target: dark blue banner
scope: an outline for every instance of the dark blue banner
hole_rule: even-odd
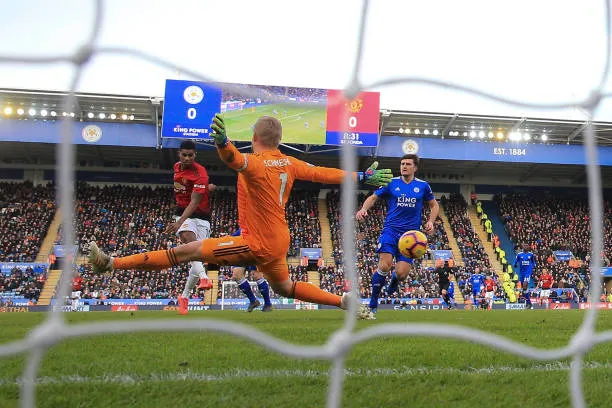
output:
[[[157,136],[154,125],[95,122],[73,122],[72,127],[72,143],[84,145],[127,146],[156,147]],[[61,143],[61,132],[63,121],[49,122],[26,120],[1,120],[0,125],[0,141],[46,143]]]
[[[453,258],[452,253],[452,251],[448,250],[435,250],[433,251],[434,259],[436,260],[440,259],[445,261]]]
[[[31,263],[9,262],[0,263],[0,273],[7,275],[10,275],[12,270],[15,268],[17,268],[25,272],[26,268],[32,268],[35,273],[42,273],[46,271],[48,267],[48,263]]]
[[[320,248],[301,248],[300,251],[300,256],[301,258],[305,256],[306,257],[310,260],[318,260],[322,255],[322,249]]]
[[[377,154],[382,157],[400,157],[405,154],[412,153],[417,154],[422,158],[437,159],[529,163],[566,164],[585,165],[584,149],[582,145],[560,145],[528,144],[520,142],[511,143],[476,141],[467,141],[459,140],[390,136],[386,136],[381,138]],[[600,165],[612,166],[612,147],[604,146],[598,148],[599,154]]]
[[[208,84],[194,81],[166,80],[162,127],[162,137],[185,138],[209,138],[210,127],[215,114],[221,111],[222,89]]]
[[[573,254],[569,251],[554,251],[554,253],[556,257],[559,261],[568,261],[571,259],[572,255]]]

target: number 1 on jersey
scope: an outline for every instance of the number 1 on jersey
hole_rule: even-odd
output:
[[[279,195],[279,205],[282,206],[283,204],[283,199],[284,193],[286,186],[287,180],[288,178],[287,173],[284,172],[279,174],[279,177],[281,181],[281,183]]]

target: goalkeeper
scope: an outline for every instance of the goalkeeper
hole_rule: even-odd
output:
[[[278,148],[282,137],[282,126],[280,121],[274,117],[262,116],[255,123],[252,140],[252,154],[242,154],[228,139],[223,118],[217,113],[212,126],[214,139],[220,158],[231,168],[237,171],[245,181],[245,187],[238,195],[239,218],[243,222],[241,235],[207,239],[193,242],[167,250],[151,251],[125,257],[113,258],[99,250],[95,242],[90,243],[89,261],[98,273],[115,269],[140,269],[157,270],[196,260],[223,265],[256,265],[265,275],[274,291],[281,296],[318,304],[335,306],[344,309],[348,308],[348,293],[340,296],[325,291],[307,282],[295,282],[290,279],[286,258],[290,240],[289,231],[285,215],[285,207],[295,179],[330,184],[342,184],[346,172],[340,169],[314,166],[280,152]],[[376,161],[364,172],[357,172],[352,175],[357,181],[376,186],[385,186],[392,180],[392,171],[388,169],[378,170]],[[362,305],[358,316],[366,319],[370,311]]]

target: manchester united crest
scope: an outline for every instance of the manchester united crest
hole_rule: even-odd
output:
[[[363,100],[358,97],[344,104],[353,113],[358,113],[362,110],[363,106]]]

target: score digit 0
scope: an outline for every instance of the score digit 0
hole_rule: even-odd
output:
[[[187,115],[188,119],[195,119],[197,115],[197,113],[196,109],[192,107],[187,110]]]
[[[349,127],[354,128],[357,126],[357,118],[353,116],[352,115],[349,119],[348,123]]]

